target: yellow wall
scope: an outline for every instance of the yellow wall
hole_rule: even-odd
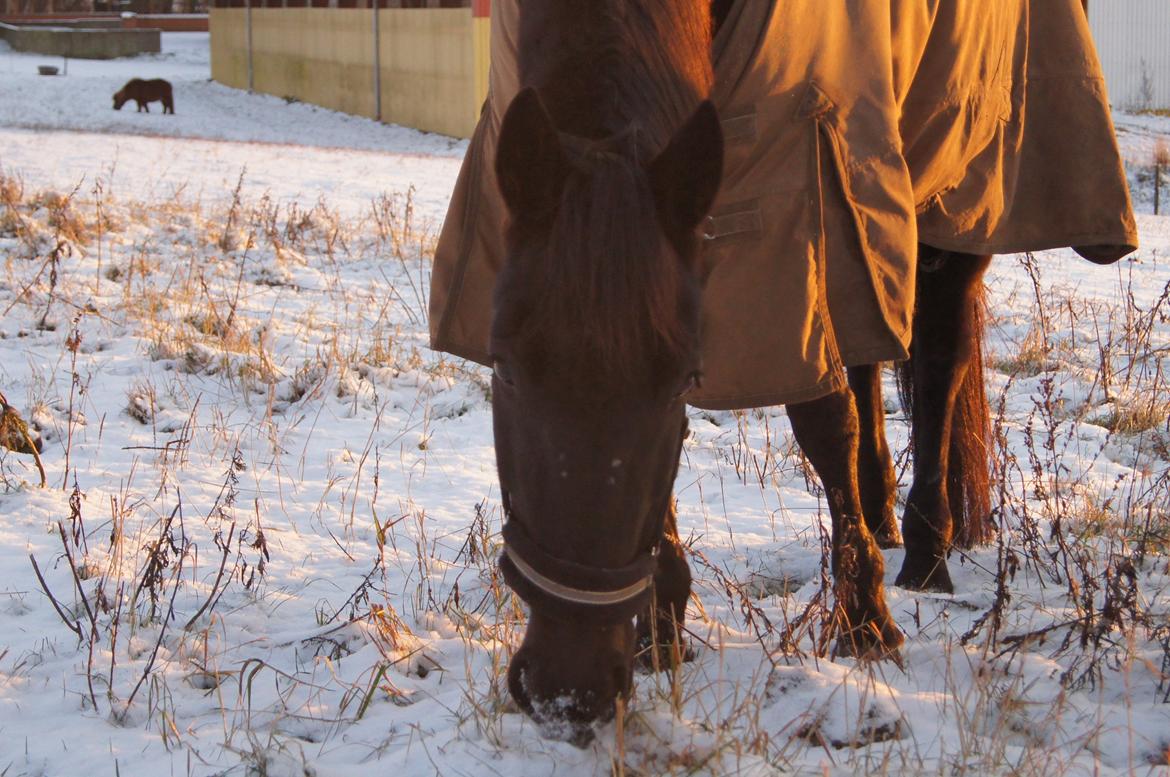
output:
[[[490,47],[490,17],[475,17],[473,23],[475,78],[475,84],[474,105],[477,118],[487,95],[489,84]]]
[[[244,89],[248,88],[247,75],[247,62],[244,13],[243,9],[212,9],[209,15],[209,25],[211,45],[211,61],[212,79],[233,88]]]
[[[379,11],[382,120],[459,137],[470,136],[487,90],[487,19],[474,19],[469,9],[384,9]],[[253,88],[260,92],[297,99],[357,115],[375,117],[373,12],[369,9],[259,8],[252,10],[252,42]],[[213,79],[236,88],[248,88],[246,9],[212,8],[210,15]]]

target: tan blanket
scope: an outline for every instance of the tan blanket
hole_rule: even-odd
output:
[[[900,126],[918,208],[919,240],[933,246],[977,254],[1014,252],[1071,246],[1093,261],[1112,262],[1138,247],[1136,228],[1112,125],[1104,81],[1080,0],[930,0],[897,0],[892,2],[896,87],[901,109]]]
[[[1136,233],[1101,78],[1079,0],[790,0],[737,2],[714,42],[715,102],[722,116],[727,150],[723,186],[705,230],[703,333],[704,385],[691,404],[720,410],[813,400],[843,385],[842,365],[905,358],[910,332],[917,241],[971,253],[1007,252],[1075,245],[1097,260],[1113,260],[1136,245]],[[490,93],[462,168],[437,248],[432,282],[430,315],[432,347],[486,364],[492,287],[503,256],[503,211],[492,165],[500,120],[518,86],[515,42],[520,0],[494,0],[492,13]]]

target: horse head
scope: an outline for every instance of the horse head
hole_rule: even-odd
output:
[[[656,556],[686,430],[685,397],[700,379],[699,348],[700,286],[697,264],[698,228],[713,202],[722,174],[722,137],[712,104],[704,101],[662,149],[649,149],[636,127],[598,141],[560,134],[535,89],[524,89],[512,102],[501,125],[496,163],[500,191],[508,209],[507,257],[496,284],[491,335],[493,420],[498,469],[506,519],[501,567],[508,582],[530,607],[531,615],[524,639],[508,670],[509,691],[526,713],[577,741],[590,737],[589,723],[612,716],[616,697],[630,690],[634,645],[633,617],[649,605]]]

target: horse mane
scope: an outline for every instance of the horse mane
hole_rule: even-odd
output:
[[[652,153],[662,149],[671,134],[710,92],[713,80],[710,58],[711,24],[709,0],[590,0],[586,2],[526,2],[521,13],[519,48],[522,85],[536,87],[558,127],[564,132],[596,140],[618,134],[634,123],[639,124]]]
[[[563,334],[566,346],[614,371],[634,371],[656,354],[677,355],[693,345],[694,333],[686,330],[680,305],[697,304],[685,296],[681,261],[692,261],[687,245],[667,244],[645,168],[709,93],[711,84],[709,0],[650,0],[646,2],[591,0],[584,2],[530,2],[521,13],[520,66],[522,84],[536,87],[556,126],[566,137],[571,166],[545,248],[548,260],[529,270],[540,276],[524,328],[532,338]]]

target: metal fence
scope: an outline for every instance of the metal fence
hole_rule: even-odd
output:
[[[1111,102],[1115,107],[1130,110],[1170,109],[1170,0],[1092,0],[1089,4],[1089,20],[1104,72]]]

